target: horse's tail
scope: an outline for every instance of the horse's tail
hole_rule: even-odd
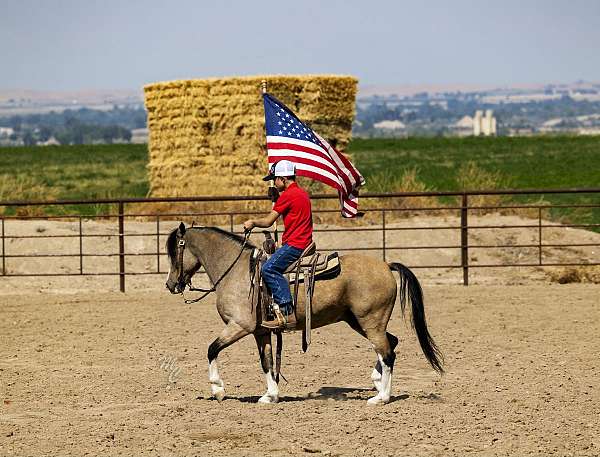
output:
[[[435,343],[427,328],[423,300],[423,293],[419,282],[411,270],[405,266],[399,263],[390,263],[389,266],[392,271],[398,271],[400,278],[400,284],[399,289],[402,314],[404,315],[407,294],[412,306],[412,326],[415,330],[417,336],[422,350],[425,356],[433,368],[441,375],[444,371],[442,365],[443,359],[443,355]]]

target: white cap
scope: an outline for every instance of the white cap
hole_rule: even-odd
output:
[[[276,177],[282,177],[295,176],[296,172],[296,167],[294,163],[288,160],[282,160],[272,164],[269,174],[262,179],[265,181],[273,180]]]

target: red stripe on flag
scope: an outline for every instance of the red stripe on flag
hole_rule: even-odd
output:
[[[343,181],[345,188],[345,192],[349,193],[354,187],[346,174],[339,167],[329,154],[316,146],[313,148],[292,143],[273,143],[269,142],[267,145],[267,152],[270,150],[277,150],[288,149],[315,155],[320,157],[331,165],[333,169],[332,172],[336,173]],[[273,159],[269,158],[269,162],[272,163],[282,159],[282,157],[278,157]],[[291,157],[286,160],[296,161],[300,162],[300,158],[295,157]],[[318,167],[326,170],[322,163],[313,165]]]
[[[359,208],[358,207],[358,205],[356,201],[349,198],[344,201],[347,203],[347,204],[355,209]]]
[[[311,171],[299,169],[297,171],[297,175],[307,177],[316,180],[336,189],[343,194],[344,192],[339,183],[339,182],[331,180],[331,179],[324,176]]]
[[[346,167],[350,172],[354,178],[357,186],[358,186],[362,183],[361,177],[354,166],[353,165],[342,153],[340,153],[332,147],[333,151],[335,152]]]
[[[346,159],[346,163],[340,158],[341,154],[331,147],[327,141],[318,135],[316,135],[323,148],[327,151],[328,156],[331,157],[331,161],[335,167],[338,171],[338,175],[343,179],[346,186],[346,192],[350,193],[355,186],[353,185],[348,176],[339,166],[332,155],[333,154],[342,161],[343,165],[344,164],[348,163],[352,169],[353,167]],[[355,179],[357,185],[360,185],[360,180]],[[345,166],[348,167],[348,165]]]
[[[321,162],[308,158],[299,157],[292,155],[281,155],[274,157],[270,157],[269,162],[276,162],[280,160],[288,160],[293,162],[297,164],[301,164],[311,166],[317,168],[334,176],[338,176],[337,175],[336,171],[328,167],[324,166]],[[338,181],[337,180],[339,186],[340,185],[343,184]],[[275,158],[277,160],[271,160]],[[300,169],[297,170],[300,171]]]
[[[335,154],[348,170],[352,175],[357,186],[359,186],[362,182],[360,174],[358,172],[351,162],[341,153],[329,144],[326,140],[322,139],[324,144],[323,146],[327,148],[330,155]],[[340,170],[343,175],[347,174]],[[351,185],[350,189],[353,187]]]
[[[322,159],[326,161],[326,165],[317,159],[318,155],[310,153],[309,156],[313,156],[315,158],[306,157],[302,157],[298,155],[293,155],[294,150],[290,148],[278,150],[278,155],[271,155],[272,150],[268,149],[269,159],[269,163],[273,163],[282,160],[289,160],[296,163],[302,163],[314,166],[327,171],[332,174],[335,175],[339,174],[338,169],[332,165],[330,159]]]

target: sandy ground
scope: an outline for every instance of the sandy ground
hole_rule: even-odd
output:
[[[368,407],[365,400],[374,394],[369,376],[375,359],[369,343],[341,323],[313,332],[313,344],[307,354],[301,354],[299,335],[287,335],[283,371],[289,382],[282,384],[282,402],[276,405],[255,404],[265,387],[253,338],[246,338],[221,353],[220,365],[228,396],[222,404],[211,399],[206,370],[206,348],[222,328],[212,300],[195,305],[182,305],[180,297],[161,292],[0,295],[0,456],[59,455],[200,455],[234,456],[257,455],[486,455],[561,455],[594,456],[600,454],[599,334],[600,316],[600,285],[559,285],[542,284],[522,286],[425,286],[425,302],[430,329],[445,354],[447,374],[440,378],[427,365],[409,325],[404,322],[396,308],[389,329],[401,338],[393,383],[394,401],[382,407]]]
[[[255,402],[266,391],[253,338],[247,338],[224,351],[219,361],[228,397],[221,405],[210,398],[206,358],[207,347],[223,328],[211,297],[201,304],[187,305],[164,289],[166,257],[155,253],[164,246],[165,236],[155,237],[156,224],[127,221],[126,252],[150,255],[126,258],[126,271],[152,272],[161,266],[160,274],[127,277],[127,294],[118,293],[117,276],[41,277],[0,277],[0,456],[59,455],[211,455],[234,456],[257,455],[499,455],[600,455],[600,422],[599,365],[600,284],[551,285],[547,268],[472,268],[470,287],[461,286],[461,269],[414,268],[424,287],[429,328],[446,356],[446,374],[441,378],[428,367],[411,329],[395,309],[389,329],[401,338],[393,384],[394,400],[384,407],[368,407],[365,400],[375,394],[369,377],[375,358],[369,343],[341,323],[314,331],[310,352],[301,354],[299,335],[287,334],[283,373],[290,383],[282,383],[282,403],[265,406]],[[512,229],[471,229],[472,244],[508,246],[501,249],[471,249],[470,261],[475,264],[536,262],[538,249],[510,247],[537,242],[537,227]],[[6,254],[79,253],[79,236],[74,237],[5,239]],[[386,242],[389,247],[459,245],[458,229],[388,231]],[[430,250],[390,250],[387,259],[414,266],[460,264],[460,249],[443,247]],[[58,257],[20,259],[5,257],[7,273],[79,272],[79,259]],[[6,221],[6,236],[78,235],[78,222]],[[116,253],[118,245],[115,225],[83,220],[83,233],[99,236],[83,239],[83,253]],[[321,249],[381,246],[381,231],[369,231],[357,234],[319,233],[315,236]],[[564,248],[544,248],[544,262],[600,261],[598,246]],[[600,234],[559,227],[543,230],[544,243],[600,243]],[[458,226],[456,217],[420,217],[397,223],[396,228]],[[85,272],[116,272],[117,257],[84,257]],[[470,221],[480,225],[530,225],[535,222],[510,216],[489,215]],[[161,222],[160,232],[166,232],[177,224]],[[380,250],[368,253],[381,258]]]

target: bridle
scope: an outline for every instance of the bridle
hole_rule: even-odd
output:
[[[214,283],[210,289],[196,288],[192,286],[191,277],[185,282],[185,274],[183,266],[183,259],[186,242],[185,238],[179,238],[177,242],[177,251],[176,255],[177,259],[177,266],[179,270],[177,285],[179,288],[186,304],[196,303],[204,298],[211,293],[216,291],[217,286],[232,269],[240,258],[246,246],[251,232],[249,229],[244,232],[244,240],[241,249],[239,253],[233,262],[225,271]],[[199,292],[203,292],[203,295],[195,299],[185,299],[184,293],[186,285],[190,291]]]

